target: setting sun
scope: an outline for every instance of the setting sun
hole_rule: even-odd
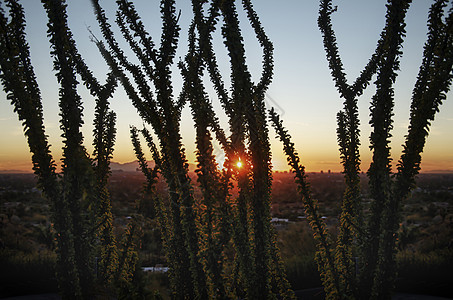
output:
[[[236,164],[237,167],[240,168],[242,167],[242,162],[240,161],[239,160]]]

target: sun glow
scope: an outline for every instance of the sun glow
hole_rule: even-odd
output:
[[[242,167],[242,162],[240,161],[239,160],[236,164],[237,167],[240,168]]]

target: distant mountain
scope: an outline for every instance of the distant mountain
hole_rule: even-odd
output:
[[[450,170],[447,169],[443,170],[429,170],[427,171],[421,170],[421,173],[430,174],[452,174],[453,172],[453,170]]]
[[[128,162],[125,163],[113,162],[110,163],[110,167],[111,171],[135,172],[140,172],[140,169],[139,164],[137,159],[136,161]],[[0,169],[0,174],[22,174],[33,173],[33,171],[30,167],[30,169],[8,169],[4,170]],[[191,172],[195,171],[196,167],[196,165],[195,164],[189,163],[189,171]],[[156,162],[152,161],[148,161],[148,167],[153,168],[154,168]],[[59,168],[57,172],[60,172]]]
[[[112,171],[118,171],[131,172],[140,171],[138,160],[134,161],[125,163],[112,162],[110,163],[110,167]],[[193,172],[196,168],[196,165],[194,164],[189,163],[189,171]],[[148,161],[148,167],[152,168],[156,165],[154,161]]]
[[[0,174],[29,174],[33,173],[33,170],[29,169],[31,170],[24,170],[14,169],[11,169],[7,170],[0,170]]]
[[[110,163],[110,167],[112,171],[116,171],[133,172],[140,171],[140,167],[138,161],[138,160],[134,161],[125,163],[112,162]],[[155,164],[154,161],[148,161],[148,166],[152,168],[156,165]]]

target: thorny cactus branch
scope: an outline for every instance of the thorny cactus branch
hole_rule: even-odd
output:
[[[327,230],[326,226],[319,213],[317,200],[312,198],[309,185],[306,178],[305,169],[300,163],[300,159],[289,134],[284,128],[282,122],[273,108],[269,112],[271,121],[279,139],[283,144],[283,149],[287,157],[288,164],[291,166],[296,182],[298,185],[298,190],[301,196],[309,223],[314,233],[314,236],[317,242],[317,246],[316,259],[326,293],[333,298],[341,297],[342,292],[339,280],[337,268],[334,258],[333,243]]]

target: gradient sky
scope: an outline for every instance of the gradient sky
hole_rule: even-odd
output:
[[[285,125],[292,136],[302,160],[308,171],[341,171],[336,135],[336,114],[342,107],[342,102],[331,78],[323,48],[321,35],[317,26],[318,0],[313,0],[255,0],[254,6],[268,35],[274,44],[275,52],[275,75],[269,90],[268,104],[275,106],[282,116]],[[385,21],[385,0],[345,0],[333,2],[339,9],[333,16],[333,25],[336,33],[342,59],[350,82],[356,78],[374,51],[376,44]],[[392,145],[392,156],[397,162],[407,130],[411,95],[421,60],[427,30],[426,23],[430,1],[414,0],[407,16],[407,36],[405,40],[400,74],[395,85],[395,111]],[[52,70],[52,61],[49,54],[49,44],[46,35],[46,17],[40,1],[22,1],[26,12],[28,40],[31,48],[32,61],[43,97],[45,125],[54,158],[57,162],[61,155],[61,144],[58,110],[58,86]],[[0,170],[31,170],[31,158],[21,125],[6,98],[5,92],[0,91]],[[453,172],[453,136],[450,131],[453,127],[453,95],[451,91],[432,125],[422,160],[422,171],[448,170]],[[102,81],[108,68],[89,37],[88,27],[99,37],[101,37],[89,0],[69,0],[68,5],[69,23],[80,52],[97,77]],[[142,122],[121,87],[115,94],[111,106],[118,115],[117,128],[118,132],[113,161],[125,163],[135,160],[129,136],[129,124],[141,126]],[[370,155],[368,138],[370,133],[369,118],[369,103],[375,89],[371,85],[359,100],[360,111],[362,144],[361,148],[362,170],[368,170]],[[160,34],[159,0],[136,0],[135,3],[151,36],[158,42]],[[248,64],[254,79],[258,79],[261,71],[261,50],[241,11],[243,33],[245,37]],[[84,128],[85,144],[92,153],[92,127],[94,100],[82,85],[80,91],[84,101],[85,124]],[[189,161],[193,162],[195,133],[189,109],[183,111],[182,127],[183,139]],[[183,57],[186,46],[186,33],[191,16],[190,1],[177,1],[177,6],[181,11],[180,24],[182,28],[177,57]],[[286,160],[281,151],[281,144],[276,140],[274,131],[270,128],[274,170],[287,170]],[[215,43],[224,79],[228,83],[229,67],[219,31]],[[113,1],[100,1],[112,21],[114,17]],[[211,98],[226,129],[225,117],[213,93]],[[176,91],[180,90],[181,80],[176,67],[173,76]]]

